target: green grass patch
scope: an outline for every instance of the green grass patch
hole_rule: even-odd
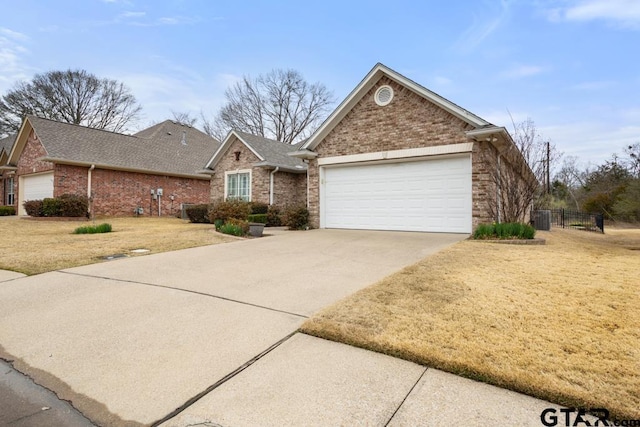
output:
[[[108,223],[103,223],[103,224],[92,226],[85,226],[76,228],[73,232],[73,234],[90,234],[107,233],[112,231],[112,226]]]
[[[533,239],[536,231],[531,225],[520,223],[494,223],[492,224],[480,224],[476,229],[473,235],[473,239]]]

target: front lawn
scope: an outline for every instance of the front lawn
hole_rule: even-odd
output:
[[[191,224],[184,220],[169,217],[157,218],[140,217],[118,218],[102,218],[94,222],[40,221],[20,219],[14,217],[0,219],[0,234],[5,242],[0,249],[0,269],[16,271],[30,275],[103,261],[103,257],[118,254],[137,256],[130,251],[137,249],[148,249],[150,254],[226,242],[232,240],[214,232],[214,226],[209,224]],[[80,226],[95,225],[108,222],[112,227],[113,232],[101,234],[73,234],[74,230]]]
[[[622,230],[608,229],[605,235],[574,230],[555,229],[551,232],[541,232],[538,236],[548,241],[544,246],[505,245],[473,241],[464,241],[399,272],[319,312],[301,327],[305,333],[385,353],[572,407],[607,408],[614,419],[640,419],[640,317],[637,310],[640,297],[640,230]]]

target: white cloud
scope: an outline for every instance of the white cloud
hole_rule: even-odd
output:
[[[576,84],[570,87],[570,89],[580,91],[596,91],[601,90],[608,89],[616,85],[616,82],[612,81],[590,81],[588,82],[584,82]]]
[[[491,110],[485,113],[479,114],[482,118],[497,126],[501,126],[506,128],[511,133],[513,129],[513,123],[520,123],[528,119],[531,116],[525,112],[511,112],[505,109],[504,111],[496,110]]]
[[[144,17],[146,14],[146,12],[140,11],[141,12],[128,11],[123,13],[119,16],[122,18],[137,18]]]
[[[518,65],[504,71],[500,75],[503,77],[511,79],[516,79],[528,77],[536,75],[545,72],[546,70],[544,67],[532,65]]]
[[[456,50],[469,51],[481,44],[483,41],[499,28],[503,21],[508,17],[510,2],[509,0],[499,0],[499,11],[492,10],[488,16],[481,16],[474,14],[472,24],[464,31],[455,45]]]
[[[435,76],[433,79],[433,83],[437,86],[447,86],[451,84],[452,82],[452,80],[446,77],[442,76]]]
[[[596,20],[602,20],[623,28],[634,29],[640,29],[640,1],[636,0],[576,0],[566,7],[552,9],[548,11],[548,16],[551,21],[571,21],[586,22]]]
[[[596,121],[582,122],[565,123],[541,127],[540,131],[552,141],[566,155],[577,156],[580,163],[587,163],[600,164],[614,153],[621,153],[625,146],[638,142],[640,133],[640,126],[624,124],[614,125]]]
[[[29,56],[29,50],[22,43],[29,41],[29,37],[21,33],[5,28],[0,27],[0,92],[4,92],[11,87],[18,81],[28,79],[34,70],[25,63],[25,56]]]

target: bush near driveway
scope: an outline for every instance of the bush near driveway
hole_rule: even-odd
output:
[[[640,291],[638,276],[640,269],[640,230],[609,230],[606,235],[555,229],[543,234],[547,245],[485,245],[480,249],[477,242],[463,241],[350,296],[313,316],[300,329],[306,333],[388,354],[527,394],[569,407],[608,408],[613,419],[640,419],[640,318],[637,314]]]

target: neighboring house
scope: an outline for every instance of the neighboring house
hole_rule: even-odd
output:
[[[211,174],[211,200],[214,202],[219,200],[236,199],[259,202],[285,208],[292,206],[306,204],[306,176],[307,165],[302,160],[289,156],[288,153],[296,149],[299,145],[291,145],[261,137],[234,130],[230,132],[204,168]]]
[[[14,179],[15,173],[10,170],[4,170],[0,169],[0,205],[6,205],[11,206],[15,205],[15,188]],[[8,159],[11,149],[16,138],[16,134],[13,134],[1,139],[0,140],[0,166],[1,167],[7,164]]]
[[[218,141],[192,127],[169,121],[165,121],[133,135],[127,135],[75,125],[57,122],[27,115],[21,127],[6,164],[0,167],[5,173],[13,172],[15,187],[15,204],[20,215],[25,215],[23,201],[59,196],[66,193],[90,196],[90,211],[94,215],[133,215],[135,210],[142,208],[144,215],[171,215],[176,213],[182,203],[208,203],[210,190],[209,176],[198,173],[204,159],[208,158],[220,145]]]
[[[495,126],[379,63],[336,109],[314,134],[291,155],[308,161],[308,205],[312,227],[471,233],[479,223],[494,221],[490,207],[501,195],[492,177],[495,158],[499,167],[522,171],[517,176],[522,179],[535,179],[505,128]]]

